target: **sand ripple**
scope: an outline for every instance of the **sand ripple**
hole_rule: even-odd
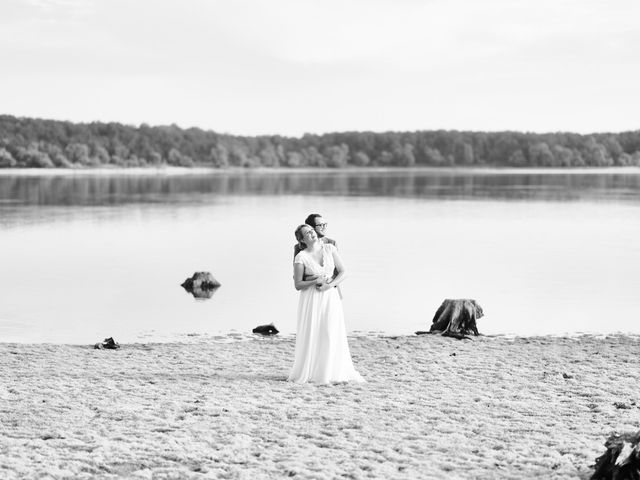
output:
[[[83,346],[0,344],[0,478],[201,478],[252,479],[285,477],[317,479],[334,478],[586,478],[609,432],[640,429],[640,339],[618,335],[598,338],[594,336],[522,338],[482,337],[465,342],[434,336],[349,338],[355,363],[369,383],[320,386],[291,384],[284,381],[293,358],[293,338],[260,338],[238,342],[198,342],[163,344],[128,344],[118,351],[102,351]]]

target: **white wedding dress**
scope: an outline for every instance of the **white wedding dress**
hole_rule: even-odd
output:
[[[314,286],[301,290],[299,300],[294,364],[287,380],[299,383],[323,383],[357,381],[364,382],[363,378],[354,368],[348,346],[341,298],[336,288],[319,291]],[[335,267],[333,257],[334,246],[330,244],[323,244],[322,265],[315,261],[307,252],[303,251],[296,255],[294,263],[304,264],[304,276],[312,274],[331,277]]]

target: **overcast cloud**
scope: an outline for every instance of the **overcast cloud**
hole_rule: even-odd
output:
[[[581,132],[634,130],[639,128],[640,96],[635,85],[640,74],[640,2],[633,0],[528,1],[510,0],[339,0],[206,1],[202,0],[3,0],[0,6],[0,113],[78,121],[106,121],[193,126],[238,134],[297,134],[352,130],[411,130],[436,129],[552,131],[564,130]]]

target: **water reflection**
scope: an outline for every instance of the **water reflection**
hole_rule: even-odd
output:
[[[216,292],[218,287],[214,288],[207,289],[196,287],[190,289],[183,286],[187,292],[191,294],[196,300],[200,301],[204,301],[212,298],[213,294]]]
[[[554,201],[598,200],[615,201],[637,201],[640,197],[640,172],[603,174],[562,172],[554,173],[492,173],[460,170],[446,171],[327,172],[245,172],[229,173],[219,172],[179,175],[149,175],[98,174],[60,176],[56,175],[0,176],[0,205],[8,206],[27,205],[80,206],[113,205],[133,203],[200,202],[205,200],[209,203],[219,197],[234,195],[317,195],[411,197],[433,199],[494,199]]]
[[[479,326],[482,333],[536,334],[587,331],[638,331],[637,321],[640,260],[640,201],[640,170],[634,173],[578,173],[425,171],[349,172],[253,172],[164,175],[153,174],[0,175],[0,292],[0,334],[5,340],[91,343],[112,335],[120,341],[134,341],[147,334],[170,339],[179,335],[250,330],[273,321],[284,334],[295,333],[297,298],[291,279],[292,228],[313,210],[326,213],[351,272],[344,290],[348,331],[380,331],[397,334],[429,329],[433,313],[444,298],[476,298],[487,311]],[[215,297],[210,301],[196,301],[178,285],[187,274],[206,269],[225,281],[217,292],[196,292],[195,298]],[[380,233],[376,241],[363,241],[363,234]],[[87,283],[87,272],[98,272]]]

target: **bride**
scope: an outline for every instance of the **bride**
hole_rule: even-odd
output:
[[[295,360],[288,380],[298,383],[324,383],[353,381],[365,382],[353,365],[347,341],[342,304],[336,287],[345,278],[345,271],[335,246],[320,241],[315,231],[311,226],[304,224],[295,229],[295,236],[302,249],[294,258],[294,287],[301,292],[299,298],[295,355]],[[334,267],[338,273],[336,277],[332,278]]]

